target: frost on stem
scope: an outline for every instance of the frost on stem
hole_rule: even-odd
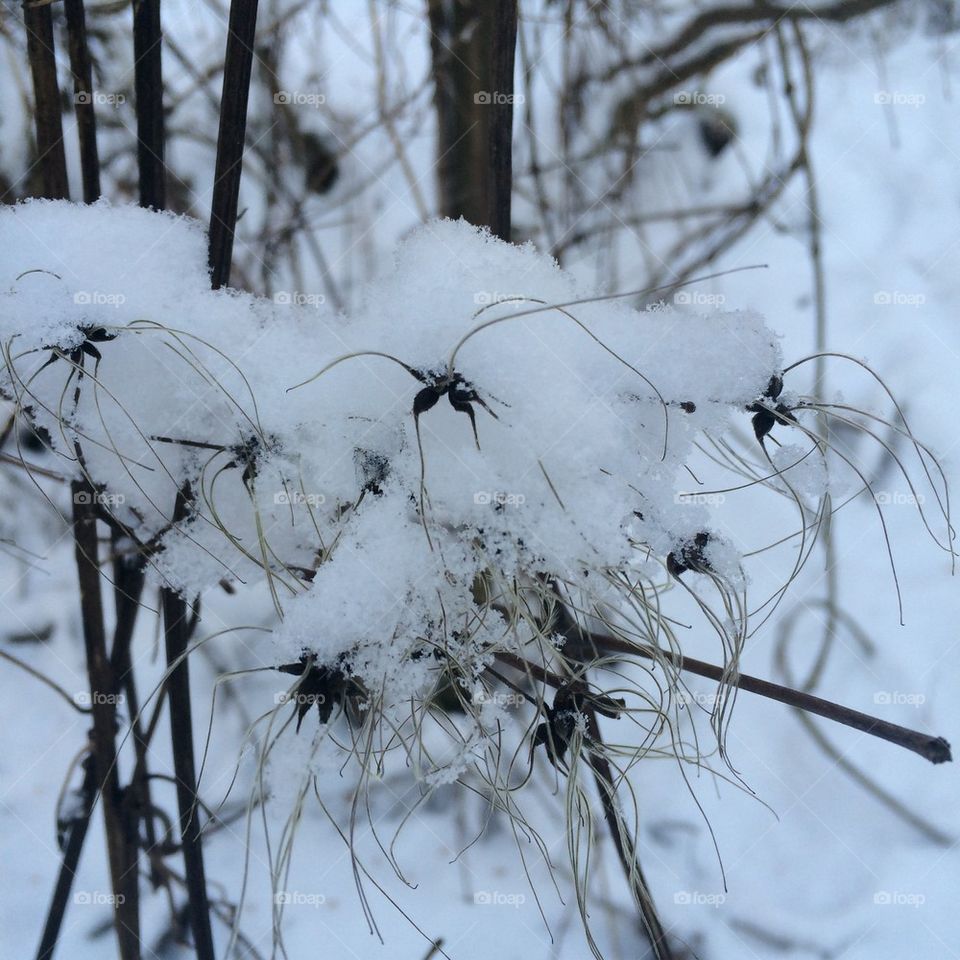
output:
[[[586,798],[577,771],[582,748],[610,765],[613,778],[629,794],[628,770],[644,756],[669,756],[704,765],[723,750],[739,661],[757,614],[769,616],[802,566],[833,504],[834,473],[841,468],[872,495],[868,476],[814,421],[853,424],[893,453],[912,491],[917,463],[937,509],[918,508],[930,534],[952,556],[949,500],[938,463],[912,433],[899,407],[887,426],[907,452],[874,433],[877,415],[786,391],[798,366],[784,368],[775,336],[753,311],[689,314],[662,304],[640,312],[621,299],[596,298],[531,246],[509,246],[462,222],[428,222],[401,245],[392,271],[368,288],[351,316],[209,289],[203,233],[187,219],[125,207],[35,202],[0,211],[3,234],[16,238],[0,254],[0,336],[4,358],[1,390],[36,433],[49,437],[63,476],[85,478],[97,493],[99,514],[143,554],[150,579],[194,597],[221,584],[266,586],[276,612],[272,640],[261,647],[263,663],[295,678],[293,688],[253,725],[261,772],[316,704],[303,791],[321,769],[351,768],[361,792],[389,769],[412,769],[424,792],[458,779],[478,789],[512,822],[523,823],[516,795],[544,753],[567,771],[571,824]],[[783,498],[800,523],[777,542],[793,549],[775,593],[758,603],[749,594],[749,558],[718,530],[724,495],[765,489]],[[717,743],[712,750],[686,737],[679,625],[693,618],[716,636],[722,673],[709,715]],[[734,478],[734,486],[684,493],[694,460]],[[617,722],[618,745],[603,744],[580,723],[585,711]],[[196,493],[187,517],[174,520],[170,506],[185,485]],[[613,655],[589,641],[595,627],[625,644]],[[559,602],[568,614],[561,634],[551,613]],[[796,468],[806,461],[818,465],[798,483]],[[788,432],[798,447],[778,448]]]

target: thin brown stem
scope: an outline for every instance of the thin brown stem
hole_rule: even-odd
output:
[[[949,743],[944,738],[909,729],[815,696],[745,674],[724,678],[724,668],[713,664],[661,650],[657,652],[610,636],[591,633],[589,635],[600,651],[638,656],[656,662],[666,659],[675,668],[720,682],[725,682],[742,690],[768,698],[851,727],[912,751],[935,764],[952,761],[952,757]],[[563,678],[514,654],[503,652],[496,654],[497,659],[555,687],[567,682]]]
[[[107,652],[98,558],[98,543],[95,493],[86,481],[76,481],[72,484],[75,551],[79,580],[82,621],[93,719],[92,752],[96,781],[102,801],[114,899],[114,920],[121,960],[138,960],[140,953],[138,868],[138,841],[135,818],[131,818],[119,779],[115,738],[117,726],[117,687]]]
[[[209,238],[209,261],[213,288],[217,289],[229,283],[241,177],[258,4],[257,0],[231,0],[222,92]]]
[[[181,837],[189,902],[190,920],[197,960],[214,960],[214,950],[210,920],[210,907],[205,876],[200,819],[197,815],[196,774],[187,648],[189,635],[188,605],[184,599],[170,587],[162,589],[162,603],[168,667],[170,671],[166,684],[169,707]],[[189,489],[178,492],[174,516],[175,523],[185,516],[189,499]]]
[[[83,846],[87,833],[96,793],[96,778],[92,756],[88,756],[83,760],[84,778],[80,790],[83,804],[80,814],[73,819],[69,827],[63,849],[63,857],[36,956],[36,960],[51,960],[57,945],[62,924]]]
[[[46,4],[41,5],[25,0],[23,6],[27,40],[27,49],[33,80],[35,104],[35,124],[37,144],[37,163],[42,183],[42,195],[48,199],[70,199],[62,127],[60,94],[57,77],[51,6]]]
[[[66,18],[71,69],[74,85],[74,105],[79,143],[84,203],[93,203],[101,196],[100,169],[97,144],[91,57],[88,44],[83,0],[64,0],[64,10]]]
[[[161,59],[162,37],[160,14],[160,0],[133,0],[133,27],[138,161],[140,206],[160,210],[166,207],[166,171],[164,157],[165,148],[162,67]]]

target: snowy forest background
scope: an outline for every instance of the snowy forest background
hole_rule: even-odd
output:
[[[957,720],[958,613],[948,489],[957,479],[956,383],[960,353],[960,130],[955,102],[960,12],[951,1],[824,0],[809,4],[557,0],[386,2],[70,1],[0,5],[0,438],[0,853],[3,956],[138,957],[515,957],[886,958],[959,956],[956,772],[946,761]]]

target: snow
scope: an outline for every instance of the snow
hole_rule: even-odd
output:
[[[308,652],[331,665],[346,655],[355,674],[394,704],[425,690],[433,672],[412,656],[422,645],[447,645],[453,624],[464,638],[457,656],[474,662],[481,649],[470,625],[477,615],[470,584],[483,572],[499,581],[549,574],[589,592],[588,572],[630,568],[640,542],[663,554],[704,525],[704,510],[677,500],[672,487],[699,431],[723,432],[729,417],[755,399],[781,363],[775,337],[754,312],[683,314],[663,304],[641,313],[618,300],[591,302],[590,294],[529,245],[515,248],[463,222],[431,221],[401,244],[392,272],[369,287],[356,317],[344,318],[293,307],[239,293],[206,289],[201,228],[185,218],[102,204],[86,207],[63,203],[29,203],[0,213],[0,227],[15,239],[0,264],[6,295],[3,332],[9,361],[4,385],[54,438],[64,471],[87,474],[98,496],[142,542],[161,542],[153,574],[192,597],[225,578],[251,584],[265,575],[284,621],[276,641],[286,661]],[[185,522],[173,523],[175,491],[188,484],[197,501]],[[713,564],[731,578],[739,563],[734,551],[714,549]],[[317,571],[308,589],[293,570]],[[43,310],[68,320],[35,324]],[[497,287],[516,292],[506,301],[489,292]],[[447,636],[424,627],[445,621]],[[413,413],[424,390],[430,403]],[[74,351],[86,340],[94,355]]]
[[[623,596],[583,571],[630,562],[638,580],[666,582],[661,559],[705,527],[716,533],[706,559],[737,590],[740,566],[748,568],[752,608],[780,585],[793,556],[746,555],[797,528],[797,510],[751,491],[686,503],[679,492],[723,488],[693,444],[733,429],[751,437],[744,410],[776,368],[812,349],[803,240],[766,224],[722,259],[721,267],[763,259],[771,268],[710,283],[736,311],[657,307],[642,314],[621,302],[576,305],[570,312],[651,382],[599,347],[574,321],[554,310],[511,318],[538,305],[588,297],[595,287],[586,261],[565,274],[532,248],[508,249],[462,224],[431,222],[404,239],[389,270],[385,248],[409,228],[411,209],[400,201],[379,221],[377,247],[358,272],[379,272],[340,316],[330,304],[303,306],[208,290],[203,232],[195,222],[118,205],[85,208],[35,202],[1,211],[0,298],[0,337],[58,450],[43,465],[74,474],[70,441],[80,431],[86,464],[110,506],[145,539],[166,529],[179,483],[190,477],[198,492],[197,517],[164,537],[150,576],[205,595],[204,624],[234,631],[209,643],[211,663],[198,651],[195,681],[208,690],[224,668],[291,662],[305,649],[328,661],[354,650],[353,669],[399,704],[433,685],[437,665],[405,654],[436,641],[441,606],[450,624],[468,624],[478,570],[558,569],[578,590],[610,607]],[[855,784],[806,737],[789,710],[740,694],[726,737],[736,768],[776,815],[720,779],[701,772],[693,789],[717,835],[726,886],[706,827],[674,764],[638,763],[630,775],[641,795],[642,857],[663,914],[705,956],[776,956],[763,930],[794,943],[784,955],[862,957],[945,956],[957,939],[955,850],[920,833]],[[911,422],[956,477],[955,431],[944,409],[954,391],[960,342],[953,316],[955,224],[946,213],[960,140],[925,41],[907,43],[881,82],[868,56],[841,49],[811,143],[823,193],[830,346],[868,359],[907,403]],[[510,821],[448,784],[497,723],[517,743],[528,713],[484,702],[474,725],[462,721],[463,750],[431,727],[416,775],[431,788],[397,845],[416,892],[392,876],[365,824],[357,842],[378,879],[456,956],[587,955],[570,919],[563,792],[525,791],[521,801],[554,859],[568,901],[561,906],[538,857],[528,859],[557,943],[552,946],[517,857]],[[817,693],[901,723],[950,736],[956,721],[956,590],[947,559],[930,546],[903,481],[888,472],[878,485],[899,568],[907,627],[900,630],[890,570],[873,506],[854,502],[834,523],[845,613],[873,640],[868,650],[845,624]],[[63,769],[85,735],[82,720],[10,669],[2,691],[18,738],[2,763],[5,862],[21,865],[0,924],[36,936],[56,866],[49,769]],[[54,623],[53,642],[28,652],[31,664],[75,692],[85,688],[68,538],[25,479],[4,468],[0,535],[39,556],[5,558],[5,610],[19,631]],[[284,922],[291,957],[310,948],[322,930],[358,954],[423,955],[427,945],[383,899],[373,898],[386,949],[367,934],[344,848],[315,804],[303,817]],[[957,834],[954,774],[864,737],[819,725],[841,753],[953,840]],[[786,622],[796,623],[786,657],[800,678],[815,660],[822,634],[824,569],[818,557],[794,584],[778,616],[744,646],[742,670],[775,677]],[[282,822],[308,772],[322,774],[330,808],[350,811],[354,781],[337,777],[344,755],[312,721],[315,738],[284,734],[265,771]],[[460,339],[484,320],[502,318],[464,343],[455,365],[496,415],[475,404],[479,452],[467,417],[442,400],[421,416],[422,464],[411,409],[421,383],[389,358],[357,355],[296,390],[287,390],[355,350],[388,352],[415,369],[442,372]],[[762,158],[766,144],[765,96],[748,79],[756,62],[746,57],[720,69],[711,81],[737,109],[743,154]],[[594,873],[615,957],[639,950],[618,866],[609,856]],[[96,392],[90,355],[80,405],[74,412],[65,359],[42,369],[55,342],[68,351],[80,343],[78,328],[101,326],[118,337],[101,343]],[[371,818],[388,836],[419,797],[401,760],[382,770]],[[790,486],[811,503],[827,489],[839,500],[857,487],[834,460],[813,454],[785,473]],[[216,800],[227,790],[245,726],[220,711],[203,790]],[[255,828],[245,924],[270,938],[270,863]],[[237,891],[246,842],[242,822],[210,838],[210,873]],[[686,166],[708,201],[730,198],[743,179],[732,156],[706,171],[671,154],[662,167]],[[250,497],[234,455],[151,440],[160,435],[233,446],[261,437]],[[834,363],[827,382],[862,408],[890,413],[883,394]],[[103,942],[84,937],[108,909],[71,905],[71,955],[102,956]],[[520,641],[492,625],[466,639],[459,658],[469,672],[485,662],[481,651]],[[241,689],[254,716],[289,679],[268,670]],[[810,441],[776,427],[773,466],[783,469],[808,451]],[[103,844],[89,842],[77,889],[104,890]],[[721,657],[716,635],[701,628],[677,632],[690,656]],[[877,105],[876,89],[925,91],[921,107]],[[670,613],[699,616],[680,584],[663,593]],[[807,215],[799,190],[780,205],[781,223],[800,224]],[[687,572],[682,581],[707,603],[717,601],[712,580]],[[317,571],[309,589],[279,571],[278,560]],[[874,465],[881,451],[853,437],[858,462]],[[137,668],[159,680],[146,634]],[[619,743],[640,742],[643,730],[605,726]],[[449,863],[484,825],[491,831],[456,864]],[[374,463],[390,469],[359,502]],[[665,419],[651,384],[667,399],[667,458],[661,461]],[[330,98],[350,104],[351,84],[342,78]],[[216,588],[223,578],[242,588],[232,599]],[[62,434],[50,411],[63,409],[71,422]],[[257,772],[248,751],[241,794]],[[61,511],[67,509],[61,485],[47,490]],[[23,723],[26,696],[44,703]],[[710,705],[716,687],[691,680]],[[770,317],[779,341],[750,307]],[[239,626],[278,626],[271,635]],[[644,285],[634,274],[616,289]]]

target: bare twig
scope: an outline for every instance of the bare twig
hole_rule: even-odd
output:
[[[63,857],[36,956],[36,960],[51,960],[55,951],[79,860],[88,829],[96,794],[96,774],[92,756],[88,755],[83,761],[84,775],[81,792],[83,806],[80,815],[72,820],[63,850]]]

